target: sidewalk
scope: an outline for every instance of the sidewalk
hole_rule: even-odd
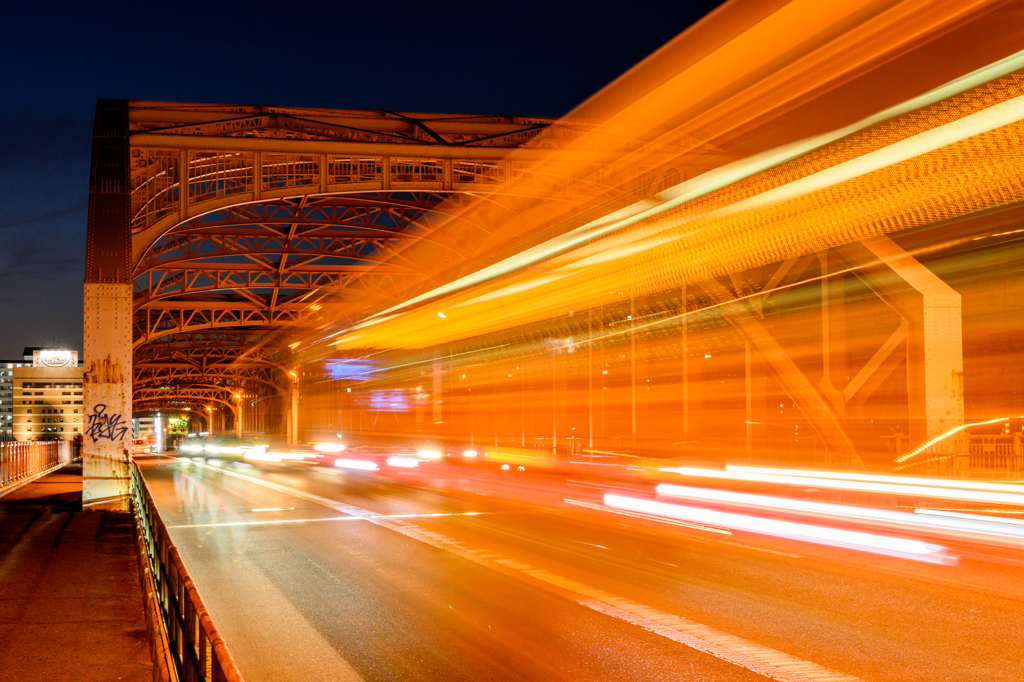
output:
[[[82,497],[81,465],[71,464],[0,498],[0,642],[5,655],[0,670],[0,682],[31,680],[91,682],[125,680],[149,682],[153,676],[132,532],[131,516],[81,511]]]

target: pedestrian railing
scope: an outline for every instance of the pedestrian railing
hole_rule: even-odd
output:
[[[65,441],[0,441],[0,492],[12,487],[22,482],[71,462],[74,456],[72,443]]]
[[[161,519],[147,485],[136,464],[131,462],[131,470],[137,525],[148,559],[157,599],[178,679],[184,682],[242,682],[242,678],[224,641],[214,624],[177,550],[171,541],[165,525]]]

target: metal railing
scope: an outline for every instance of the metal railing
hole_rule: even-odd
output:
[[[171,541],[165,525],[160,517],[147,485],[134,461],[130,466],[133,486],[136,520],[141,537],[144,541],[157,599],[178,679],[184,682],[242,682],[242,678],[224,641],[214,624],[177,550]]]
[[[69,441],[0,441],[0,492],[30,478],[62,466],[77,458]]]

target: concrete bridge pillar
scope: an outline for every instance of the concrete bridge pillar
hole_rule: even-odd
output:
[[[132,305],[129,154],[127,101],[122,100],[100,100],[97,105],[94,127],[89,197],[84,295],[84,379],[83,402],[85,421],[83,444],[83,509],[129,511],[131,487],[129,473],[132,406]]]

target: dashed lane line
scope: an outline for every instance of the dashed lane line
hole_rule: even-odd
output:
[[[540,587],[551,593],[570,599],[584,607],[637,626],[675,642],[718,658],[779,682],[856,682],[859,678],[839,672],[670,613],[602,591],[522,562],[506,558],[494,553],[470,548],[440,533],[422,528],[402,519],[382,516],[365,509],[236,472],[201,464],[223,474],[319,504],[368,521],[503,574]]]

